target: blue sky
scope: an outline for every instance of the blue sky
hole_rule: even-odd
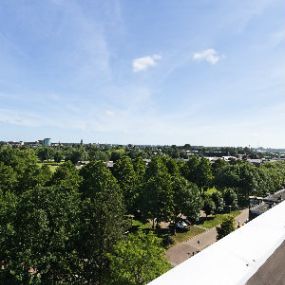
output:
[[[52,141],[79,142],[81,138],[85,142],[151,144],[184,144],[216,146],[220,145],[285,147],[285,51],[285,5],[283,0],[222,0],[180,0],[144,0],[140,1],[126,0],[122,1],[110,0],[1,0],[0,5],[0,140],[34,140],[51,136]]]

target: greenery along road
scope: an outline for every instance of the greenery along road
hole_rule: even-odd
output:
[[[256,193],[260,195],[280,189],[285,183],[285,164],[280,162],[255,166],[243,161],[233,162],[217,161],[212,165],[207,159],[195,156],[186,161],[178,161],[166,155],[152,156],[150,162],[146,165],[141,156],[114,156],[115,164],[113,169],[108,169],[103,161],[95,159],[78,171],[73,163],[76,159],[61,163],[53,173],[47,166],[38,166],[39,149],[19,148],[12,148],[8,146],[0,146],[0,260],[2,265],[0,269],[0,284],[76,284],[80,283],[105,284],[137,284],[131,272],[126,275],[122,263],[115,260],[123,257],[125,252],[123,244],[137,243],[135,250],[146,256],[150,253],[144,245],[150,242],[156,250],[162,249],[155,236],[127,235],[126,232],[132,230],[127,215],[134,215],[141,221],[152,219],[154,229],[157,222],[167,222],[176,220],[178,214],[182,214],[192,221],[197,221],[202,208],[208,216],[222,214],[243,205],[247,199],[248,194]],[[143,284],[167,270],[162,254],[158,255],[151,268],[144,267],[143,275],[139,278]],[[139,266],[141,260],[134,251],[132,262],[134,266]],[[121,272],[119,276],[113,272]]]
[[[166,253],[167,258],[170,263],[175,266],[186,260],[195,254],[199,252],[208,246],[216,242],[217,238],[217,231],[215,226],[191,238],[186,240],[181,241],[185,241],[177,244],[169,248]],[[243,225],[248,218],[248,209],[246,209],[241,211],[241,213],[235,217],[236,224],[238,224]]]

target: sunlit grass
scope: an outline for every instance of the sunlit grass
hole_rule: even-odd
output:
[[[59,165],[60,165],[64,162],[57,163],[52,161],[46,161],[42,162],[38,162],[37,165],[41,167],[45,165],[47,165],[53,174],[55,172]]]
[[[216,214],[216,215],[212,217],[208,217],[201,225],[203,227],[207,229],[209,229],[217,226],[221,224],[223,221],[226,215],[230,214],[228,213],[224,214]],[[240,213],[240,211],[238,210],[236,210],[229,213],[235,217],[239,215]]]
[[[148,222],[144,223],[138,220],[134,219],[132,221],[132,225],[133,227],[137,227],[139,229],[137,230],[151,229],[151,224]]]
[[[175,236],[173,236],[174,239],[176,243],[179,243],[187,240],[191,238],[204,232],[205,230],[199,227],[195,226],[191,226],[189,231],[185,232],[177,232]]]

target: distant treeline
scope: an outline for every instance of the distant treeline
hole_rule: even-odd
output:
[[[279,157],[285,158],[285,150],[263,149],[255,149],[247,147],[214,147],[192,146],[188,144],[181,146],[171,145],[173,146],[157,146],[119,145],[97,144],[70,144],[66,145],[56,144],[52,146],[39,146],[35,147],[23,146],[18,146],[14,148],[26,149],[31,148],[35,150],[39,159],[43,161],[46,160],[53,160],[57,162],[64,160],[69,160],[76,164],[79,161],[99,160],[108,161],[106,160],[116,161],[122,156],[126,155],[133,159],[139,156],[146,159],[149,159],[157,155],[167,155],[172,158],[177,159],[187,159],[193,155],[212,157],[234,156],[243,159],[250,158],[254,159],[261,158],[267,158],[267,159]],[[5,145],[0,143],[0,147]]]

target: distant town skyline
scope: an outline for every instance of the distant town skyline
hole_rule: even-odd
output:
[[[219,1],[160,0],[156,1],[106,0],[95,1],[57,0],[29,1],[3,0],[0,4],[0,140],[29,141],[50,137],[53,142],[75,142],[121,144],[176,145],[235,146],[270,147],[285,148],[285,120],[285,55],[284,51],[285,33],[284,0]]]

